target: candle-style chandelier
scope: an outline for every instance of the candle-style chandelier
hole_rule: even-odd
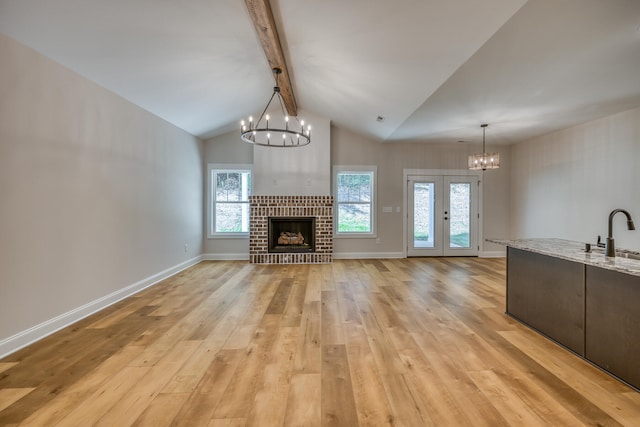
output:
[[[257,121],[254,122],[253,117],[249,117],[248,124],[243,120],[241,122],[241,139],[248,143],[269,147],[287,148],[292,147],[301,147],[309,144],[311,139],[311,127],[308,123],[306,129],[304,120],[300,120],[296,117],[293,117],[295,123],[290,123],[290,117],[286,114],[283,101],[278,84],[278,76],[283,72],[279,67],[272,70],[275,75],[276,85],[273,89],[273,93],[269,101]],[[277,98],[280,104],[282,116],[275,118],[266,113],[274,99]]]
[[[468,168],[471,170],[477,170],[498,169],[500,165],[500,160],[498,152],[490,153],[486,153],[485,148],[485,131],[488,124],[481,124],[481,128],[483,129],[483,136],[482,153],[470,155],[468,158]]]

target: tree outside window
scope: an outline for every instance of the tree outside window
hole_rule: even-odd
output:
[[[249,197],[251,194],[251,170],[226,170],[218,169],[212,171],[211,175],[212,189],[211,226],[212,234],[245,234],[249,232]]]
[[[374,187],[375,177],[373,171],[342,171],[335,174],[336,184],[337,212],[337,233],[373,234],[374,230],[373,214],[374,210]]]

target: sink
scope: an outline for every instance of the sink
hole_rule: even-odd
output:
[[[619,252],[615,254],[618,257],[632,259],[636,260],[640,260],[640,254],[628,252]]]
[[[616,257],[636,260],[640,260],[640,253],[637,253],[624,250],[616,250]],[[604,255],[605,251],[604,248],[597,247],[593,247],[591,252]]]

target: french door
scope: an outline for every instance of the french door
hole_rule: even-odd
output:
[[[478,252],[478,178],[474,176],[425,176],[409,175],[407,185],[408,241],[407,256],[476,256]]]

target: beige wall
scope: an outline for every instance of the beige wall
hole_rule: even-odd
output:
[[[202,145],[199,140],[12,40],[0,34],[0,270],[0,346],[9,337],[135,284],[159,273],[182,265],[199,256],[202,248],[203,176]]]
[[[243,142],[240,138],[238,130],[207,140],[204,145],[204,166],[206,171],[206,164],[253,164],[253,145]],[[238,238],[205,238],[204,251],[205,254],[215,254],[218,259],[228,258],[233,259],[248,259],[249,255],[249,241],[248,237]],[[207,182],[208,177],[204,176],[204,180],[205,190],[207,187]],[[207,225],[205,221],[204,236],[207,236]],[[205,216],[207,211],[205,207]]]
[[[363,238],[351,239],[339,238],[334,240],[334,249],[336,253],[370,253],[379,252],[391,254],[403,251],[403,216],[405,212],[403,197],[403,170],[408,169],[457,170],[466,169],[468,155],[477,151],[481,147],[467,144],[438,145],[413,143],[382,143],[337,127],[332,127],[332,165],[378,165],[377,220],[379,244],[375,239]],[[499,169],[482,173],[484,217],[482,223],[485,237],[508,237],[509,229],[509,147],[495,147],[487,146],[487,151],[499,150],[503,166]],[[484,242],[483,247],[484,252],[503,251],[501,247]],[[383,206],[393,207],[393,213],[382,213]],[[401,207],[400,212],[396,212],[397,207]]]
[[[623,208],[629,210],[640,230],[640,109],[635,109],[527,141],[512,147],[512,238],[537,237],[556,237],[594,243],[598,234],[605,238],[607,233],[608,214],[615,208]],[[617,247],[640,250],[640,231],[627,231],[624,215],[614,220],[614,235]]]
[[[206,140],[204,146],[205,169],[207,164],[251,164],[253,168],[253,195],[331,195],[330,140],[330,120],[301,110],[300,114],[312,125],[312,143],[307,146],[295,148],[266,148],[242,142],[237,130]],[[249,244],[248,237],[216,237],[205,239],[204,252],[214,259],[249,259]],[[208,176],[204,183],[206,189]],[[207,232],[205,223],[205,237]]]
[[[377,217],[379,243],[373,238],[334,239],[334,249],[336,256],[354,254],[368,254],[384,256],[397,256],[403,252],[403,169],[465,169],[468,155],[478,150],[479,146],[459,145],[448,146],[440,145],[383,143],[332,125],[330,156],[331,165],[378,165]],[[483,177],[484,216],[483,223],[485,237],[509,238],[509,215],[509,147],[499,147],[504,166],[499,170],[484,172]],[[210,163],[253,163],[253,155],[248,144],[242,144],[236,131],[205,141],[205,162]],[[248,256],[248,239],[223,239],[215,238],[206,240],[204,252],[223,259],[229,254],[235,258]],[[503,247],[484,242],[483,249],[486,253],[503,252]],[[394,213],[382,213],[383,206],[394,207]],[[400,213],[395,212],[396,207],[402,208]]]

